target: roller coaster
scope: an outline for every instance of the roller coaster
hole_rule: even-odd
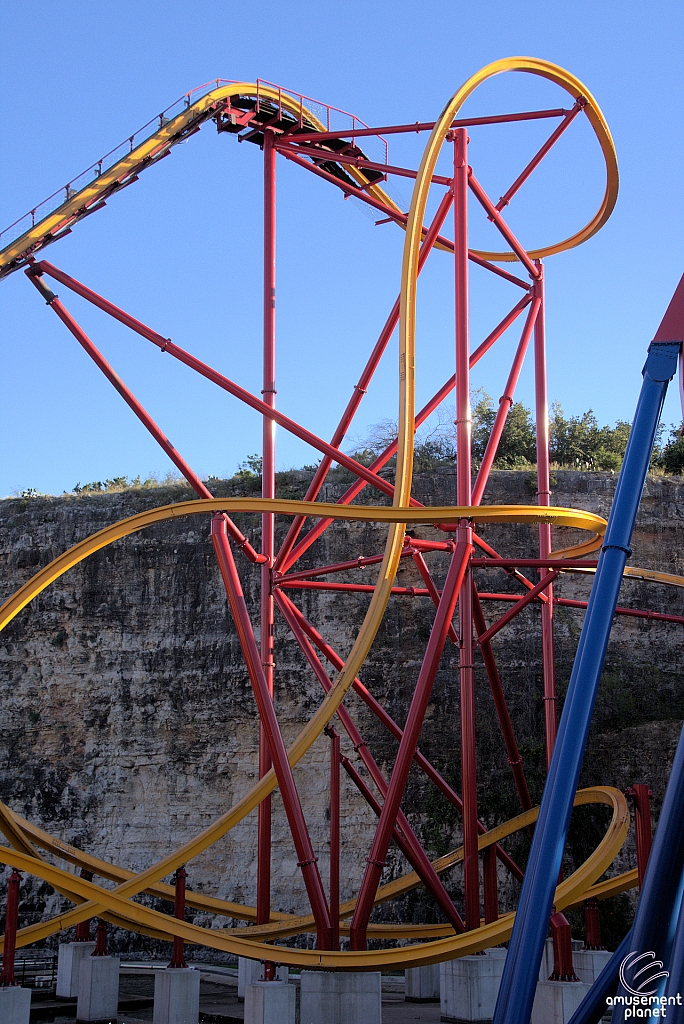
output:
[[[0,278],[21,270],[192,487],[198,499],[147,510],[99,531],[47,564],[0,608],[0,631],[48,586],[98,550],[157,523],[190,516],[210,516],[212,543],[259,714],[259,781],[217,820],[176,850],[137,874],[68,845],[0,803],[1,862],[41,879],[74,905],[74,909],[12,934],[11,947],[34,943],[96,917],[155,938],[191,943],[266,962],[343,971],[415,967],[469,954],[511,940],[494,1021],[527,1023],[551,913],[626,891],[639,883],[637,869],[603,878],[625,842],[631,820],[625,796],[613,788],[576,789],[613,614],[656,615],[616,606],[624,574],[661,585],[684,586],[681,578],[624,564],[667,385],[676,371],[684,334],[684,283],[680,285],[648,352],[642,390],[609,521],[591,513],[551,505],[543,260],[589,240],[608,221],[618,196],[618,169],[612,136],[595,98],[574,75],[544,60],[518,57],[495,61],[475,74],[450,98],[436,121],[371,127],[355,116],[269,83],[218,80],[194,90],[0,234]],[[41,253],[208,123],[264,150],[263,398],[258,397],[48,261]],[[278,155],[360,202],[404,231],[399,293],[329,443],[276,408],[275,255],[276,167]],[[81,297],[260,414],[263,420],[262,491],[260,498],[214,498],[50,287],[53,282]],[[619,961],[627,949],[651,949],[670,965],[669,986],[680,985],[684,971],[684,918],[679,919],[684,865],[684,749],[679,745],[633,928],[573,1020],[599,1020],[607,996],[617,991]],[[605,163],[605,193],[595,216],[572,235],[528,251],[508,225],[503,212],[559,139],[579,118],[588,118]],[[491,642],[496,633],[531,604],[540,609],[547,781],[540,809],[533,807]],[[406,591],[395,583],[399,567],[412,562],[425,584],[410,595],[434,604],[435,613],[405,724],[400,727],[362,681],[364,665],[390,602]],[[205,929],[135,902],[140,893],[174,902],[179,888],[163,881],[218,841],[256,809],[257,813],[257,903],[253,907],[187,890],[186,905],[248,926]],[[455,288],[455,372],[421,410],[415,410],[415,362],[418,277],[434,248],[453,255]],[[529,347],[533,349],[537,451],[537,504],[500,506],[481,503]],[[474,654],[482,656],[521,807],[520,815],[488,831],[477,817]],[[469,127],[548,120],[554,130],[497,202],[490,198],[469,164]],[[458,644],[462,793],[457,793],[417,746],[446,640]],[[425,507],[412,495],[415,431],[452,395],[456,410],[456,506]],[[399,329],[397,438],[368,466],[341,448],[392,336]],[[276,608],[324,693],[317,709],[289,748],[283,738],[274,703]],[[469,372],[520,317],[524,323],[482,462],[473,473]],[[595,574],[568,694],[558,723],[554,655],[554,581],[566,571]],[[432,862],[401,808],[410,770],[415,764],[462,817],[463,846]],[[340,772],[343,766],[378,818],[359,893],[349,902],[340,901]],[[326,894],[298,792],[294,769],[324,734],[330,739],[330,878]],[[472,118],[459,117],[464,102],[491,77],[512,71],[540,76],[569,97],[568,106]],[[306,588],[369,594],[369,603],[350,652],[344,660],[291,596]],[[306,915],[287,914],[271,907],[271,794],[278,787],[310,907]],[[297,570],[297,563],[338,520],[387,525],[385,550],[365,558]],[[475,349],[469,344],[469,264],[476,265],[516,289],[516,303]],[[276,497],[275,426],[311,445],[321,459],[301,502]],[[612,813],[603,839],[583,864],[559,882],[562,853],[573,805],[604,804]],[[445,924],[385,924],[370,921],[374,907],[424,885],[445,919]],[[389,778],[374,760],[344,700],[353,690],[399,744]],[[538,529],[538,558],[502,556],[477,533],[483,523],[530,524]],[[387,138],[411,132],[428,136],[417,170],[389,163]],[[501,252],[469,247],[470,195],[503,239]],[[245,600],[235,555],[261,574],[260,620],[256,629]],[[474,570],[504,569],[519,587],[519,595],[483,593],[476,584]],[[523,884],[517,912],[499,914],[496,871],[507,870]],[[500,845],[507,836],[536,825],[525,872]],[[349,470],[354,481],[336,503],[318,500],[333,465]],[[392,882],[381,883],[390,843],[395,843],[413,870]],[[414,183],[410,207],[406,212],[389,196],[385,183],[397,175]],[[261,514],[259,551],[232,517],[241,511]],[[441,878],[458,865],[463,875],[464,906],[457,909]],[[361,566],[378,566],[373,585],[334,581],[335,576]],[[349,737],[377,792],[340,752],[340,729]],[[487,626],[481,603],[490,598],[510,601],[509,610]],[[551,535],[558,529],[585,530],[586,538],[554,550]],[[449,559],[445,582],[438,588],[429,559],[436,553]],[[453,174],[436,173],[438,157],[446,145],[453,153]],[[315,932],[316,949],[273,943]],[[406,527],[435,526],[440,540],[420,540]],[[276,547],[276,516],[290,522],[283,543]],[[425,223],[432,188],[442,191],[433,218]],[[370,160],[365,148],[373,141],[385,159]],[[376,503],[354,502],[370,486]],[[441,233],[453,212],[453,238]],[[663,620],[683,624],[681,616],[657,614]],[[80,875],[55,865],[56,859],[80,870]]]

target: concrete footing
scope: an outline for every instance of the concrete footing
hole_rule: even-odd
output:
[[[95,948],[95,941],[91,942],[79,942],[63,943],[59,945],[58,956],[58,966],[56,988],[56,997],[61,998],[78,998],[78,981],[80,965],[83,958],[87,956],[91,956]]]
[[[477,1022],[484,1024],[491,1022],[501,981],[506,954],[506,949],[486,950],[487,955],[466,956],[440,964],[440,1001],[441,1021],[462,1023],[469,1022]]]
[[[567,1024],[589,990],[591,985],[581,982],[567,982],[543,981],[538,983],[531,1017],[531,1024]]]
[[[582,982],[592,984],[598,977],[610,959],[613,954],[606,950],[573,950],[573,962],[576,974]]]
[[[79,970],[78,991],[78,999],[76,1011],[77,1022],[110,1022],[116,1024],[118,1002],[120,958],[116,956],[86,956],[81,961]]]
[[[0,988],[0,1021],[4,1024],[29,1024],[31,1004],[31,990],[17,986]]]
[[[246,984],[245,991],[244,1024],[295,1024],[296,1006],[296,989],[286,981],[258,981]],[[324,1016],[318,1019],[328,1022],[329,1018]]]
[[[439,964],[435,964],[416,968],[408,968],[405,972],[405,1000],[411,1002],[439,1002],[440,996]]]
[[[199,1013],[200,971],[190,968],[169,968],[155,972],[153,1024],[198,1024]]]
[[[300,987],[300,1020],[302,1024],[382,1024],[381,972],[346,973],[302,971]]]
[[[262,962],[242,957],[238,957],[238,998],[244,1001],[246,985],[262,981],[264,977],[264,966]],[[289,972],[289,968],[280,964],[276,969],[276,980],[288,982]]]

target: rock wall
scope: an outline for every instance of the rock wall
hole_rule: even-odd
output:
[[[196,516],[153,527],[110,546],[70,571],[19,614],[0,637],[0,799],[62,839],[102,857],[139,871],[196,833],[241,797],[256,779],[258,735],[255,705],[213,554],[207,517]],[[616,618],[581,780],[584,785],[650,783],[657,815],[684,712],[681,672],[684,627],[653,619]],[[180,487],[75,497],[11,499],[0,502],[0,599],[5,599],[57,554],[108,524],[143,509],[191,496]],[[544,773],[543,712],[538,609],[531,607],[495,637],[494,647],[534,801],[540,797]],[[392,601],[361,678],[396,720],[403,725],[432,619],[432,605],[423,599],[396,596]],[[653,477],[646,484],[633,545],[632,564],[681,573],[684,559],[684,488],[679,478]],[[239,902],[255,902],[256,816],[256,812],[189,866],[191,887]],[[479,815],[490,826],[519,811],[484,670],[476,655]],[[457,651],[449,644],[443,656],[421,738],[421,749],[459,789]],[[276,625],[276,706],[286,740],[291,741],[319,704],[322,692],[281,618]],[[369,596],[300,589],[289,594],[343,657],[349,652]],[[459,845],[461,827],[454,811],[414,767],[404,805],[416,830],[435,855]],[[320,739],[294,772],[325,882],[328,874],[328,739]],[[343,777],[343,899],[357,892],[373,827],[374,816]],[[305,908],[304,890],[278,795],[274,799],[273,906],[289,912]],[[340,523],[329,530],[304,559],[304,567],[380,552],[386,531],[370,525]],[[580,507],[608,516],[616,476],[562,471],[555,474],[553,504]],[[626,580],[620,604],[684,615],[684,591]],[[583,613],[559,606],[556,613],[557,675],[561,697],[567,685]],[[353,695],[347,703],[377,761],[389,772],[397,745]],[[494,472],[485,503],[533,503],[535,484],[528,472]],[[574,815],[567,856],[568,868],[587,855],[606,825],[602,810]],[[481,535],[503,554],[535,555],[534,528],[491,526]],[[453,473],[441,470],[417,477],[414,494],[428,505],[454,502]],[[56,913],[62,904],[46,885],[24,882],[22,910],[25,922]],[[419,891],[381,909],[383,917],[439,920],[431,901]],[[625,929],[630,911],[629,897],[618,897],[603,905],[604,930],[612,941]],[[558,596],[587,599],[590,579],[564,573],[555,588]],[[501,570],[477,570],[481,590],[520,592]],[[258,610],[258,570],[239,559],[246,594],[255,622]],[[301,472],[279,475],[279,494],[302,497],[309,475]],[[213,487],[218,495],[255,492],[256,479],[236,478]],[[323,497],[334,501],[349,483],[346,471],[336,470]],[[422,586],[417,572],[407,558],[400,571],[398,584]],[[238,522],[258,547],[259,517],[245,516]],[[369,567],[337,578],[370,584],[377,570]],[[502,908],[515,900],[516,886],[502,875]],[[446,570],[445,555],[428,557],[439,583]],[[519,835],[508,844],[513,854],[524,858],[527,838]],[[399,854],[391,853],[386,878],[406,868]],[[634,864],[631,839],[615,869]],[[483,601],[489,621],[508,606]],[[557,531],[556,547],[572,541],[572,531]],[[436,538],[433,527],[418,527],[415,536]],[[455,871],[448,885],[458,897],[460,882]],[[118,945],[141,942],[121,933]],[[345,737],[342,750],[358,761]]]

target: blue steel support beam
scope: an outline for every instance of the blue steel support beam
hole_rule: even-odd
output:
[[[668,782],[631,934],[630,952],[646,953],[653,952],[655,961],[661,961],[670,974],[667,984],[667,994],[684,998],[682,989],[684,969],[684,919],[679,922],[684,884],[684,730],[680,736]],[[665,977],[645,987],[643,992],[661,995],[665,989]],[[625,1018],[625,1007],[617,1005],[613,1011],[612,1024],[622,1024]],[[665,1020],[681,1021],[684,1008],[675,1011],[673,1007],[669,1007]],[[631,995],[620,985],[616,995],[625,997]],[[649,972],[652,977],[658,972],[652,968]]]
[[[529,1024],[540,964],[574,798],[577,787],[597,690],[625,564],[630,552],[629,544],[650,461],[653,443],[669,381],[676,372],[681,342],[652,342],[643,373],[643,384],[614,499],[560,723],[557,740],[543,796],[492,1024]]]

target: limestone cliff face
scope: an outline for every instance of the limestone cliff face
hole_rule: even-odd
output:
[[[197,516],[154,527],[114,544],[70,571],[22,612],[0,637],[0,798],[57,836],[99,856],[139,871],[196,833],[241,797],[256,779],[258,735],[255,705],[209,539],[209,517]],[[684,628],[652,619],[616,618],[581,782],[625,786],[641,780],[651,784],[657,814],[684,710],[681,675]],[[190,496],[179,487],[77,497],[12,499],[0,502],[0,600],[5,599],[42,566],[82,538],[139,510]],[[535,801],[543,783],[542,691],[538,609],[530,608],[497,635],[493,644]],[[432,618],[432,606],[423,599],[393,598],[362,679],[400,725],[404,722]],[[684,488],[678,478],[650,478],[645,488],[631,563],[681,573],[684,560]],[[190,886],[240,902],[255,901],[256,813],[188,867]],[[479,815],[491,826],[519,810],[484,670],[477,662]],[[459,786],[458,688],[455,647],[447,646],[419,745],[455,787]],[[277,620],[276,710],[289,743],[318,706],[322,692],[283,621]],[[288,593],[343,657],[348,653],[369,596],[299,590]],[[294,772],[325,881],[328,871],[328,740],[321,739]],[[459,843],[460,823],[446,802],[414,768],[404,806],[430,850],[439,854]],[[375,818],[347,780],[343,780],[343,898],[353,895],[360,883]],[[274,798],[274,906],[289,911],[304,909],[304,890],[278,796]],[[382,550],[384,529],[349,523],[333,527],[307,556],[305,565],[335,562]],[[609,474],[556,473],[553,502],[608,514],[617,477]],[[684,615],[684,593],[675,588],[625,581],[620,604]],[[555,617],[559,693],[567,686],[583,613],[559,606]],[[389,773],[397,745],[353,696],[347,703],[379,764]],[[534,485],[526,472],[495,472],[485,500],[488,504],[534,502]],[[522,527],[485,527],[482,535],[503,554],[535,555],[535,530]],[[428,505],[454,502],[453,474],[442,470],[418,477],[415,494]],[[570,833],[569,864],[585,856],[605,824],[599,811],[586,813]],[[24,882],[24,920],[55,914],[60,904],[48,887]],[[434,920],[432,903],[418,892],[382,912]],[[518,592],[513,581],[500,570],[477,571],[481,590]],[[559,596],[586,599],[591,581],[565,574],[555,588]],[[258,572],[240,558],[246,596],[256,622]],[[308,478],[304,472],[280,475],[279,493],[301,497]],[[606,927],[619,931],[626,913],[624,901],[605,908]],[[218,494],[242,494],[255,484],[236,478],[215,488]],[[346,473],[337,471],[323,496],[332,501],[347,487]],[[376,569],[350,571],[339,579],[370,584]],[[258,547],[258,516],[245,516],[239,523]],[[400,569],[399,585],[422,585],[413,565]],[[443,555],[429,558],[439,583],[447,567]],[[508,606],[487,600],[484,609],[490,620]],[[514,887],[502,877],[502,906],[515,897]],[[391,854],[386,876],[404,869],[400,855]],[[509,848],[523,857],[525,838],[520,836]],[[559,531],[556,547],[571,541],[570,531]],[[436,537],[435,529],[419,526],[417,536]],[[456,875],[449,884],[458,895]]]

